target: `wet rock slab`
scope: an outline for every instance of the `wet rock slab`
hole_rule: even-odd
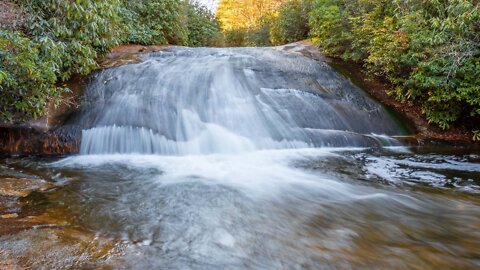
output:
[[[28,230],[15,234],[0,237],[0,261],[6,262],[14,269],[67,269],[83,267],[91,267],[100,265],[123,252],[125,245],[96,235],[91,233],[71,228],[65,228],[61,229],[53,228],[38,229]]]
[[[41,192],[46,191],[54,187],[53,185],[41,179],[20,178],[6,177],[0,177],[0,196],[21,197],[25,198],[29,195],[34,191],[39,191]]]
[[[22,222],[16,226],[13,220],[31,215],[39,215],[45,211],[47,200],[45,193],[55,188],[54,184],[39,178],[24,176],[15,177],[10,175],[8,176],[0,176],[0,235],[10,232],[19,231],[32,226]]]
[[[55,192],[55,185],[42,179],[23,177],[12,177],[0,176],[0,269],[65,269],[92,268],[96,269],[123,252],[127,244],[123,242],[103,237],[82,229],[75,225],[74,219],[65,208],[52,205],[48,200],[49,193]]]

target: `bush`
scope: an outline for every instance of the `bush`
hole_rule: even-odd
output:
[[[468,124],[479,120],[480,110],[480,12],[479,5],[467,0],[431,1],[411,0],[407,1],[365,0],[316,0],[310,13],[311,34],[321,48],[328,54],[363,63],[373,73],[386,78],[392,83],[393,93],[399,100],[406,102],[418,102],[422,105],[423,111],[429,121],[445,129],[458,120],[462,120]]]
[[[281,5],[277,12],[278,16],[273,19],[273,21],[270,32],[271,40],[273,44],[282,44],[294,42],[307,38],[309,30],[308,23],[308,15],[310,7],[310,1],[300,0],[289,0]]]
[[[323,49],[325,53],[336,56],[339,56],[347,50],[351,41],[351,35],[347,18],[345,14],[345,7],[341,5],[343,0],[316,0],[313,5],[309,19],[310,32],[317,44]]]
[[[28,25],[27,34],[32,37],[32,41],[42,44],[46,39],[56,43],[61,53],[57,62],[59,66],[59,77],[63,80],[67,80],[73,73],[87,74],[96,67],[96,61],[97,57],[108,52],[110,48],[118,44],[120,40],[118,37],[120,33],[118,11],[119,4],[118,0],[107,0],[103,1],[85,0],[70,1],[54,0],[23,0],[27,9],[31,15]],[[43,50],[42,54],[49,54],[49,50]]]
[[[0,89],[2,93],[0,97],[0,118],[9,121],[16,119],[24,120],[29,117],[37,117],[44,114],[49,98],[57,97],[62,93],[63,89],[55,86],[58,73],[58,66],[55,61],[56,56],[59,52],[54,42],[46,42],[41,45],[32,41],[21,33],[0,30]],[[41,55],[41,51],[46,49],[51,51],[48,57]]]
[[[226,46],[233,47],[237,47],[246,46],[248,39],[248,30],[246,29],[232,29],[234,30],[229,30],[224,32],[225,44]]]
[[[224,32],[225,45],[231,47],[259,46],[271,46],[272,44],[270,40],[270,28],[266,21],[265,24],[261,26],[250,28],[235,29]]]
[[[0,58],[0,87],[5,94],[0,97],[0,102],[3,106],[0,112],[0,117],[7,121],[27,119],[31,117],[35,118],[45,114],[49,101],[58,97],[67,89],[57,86],[57,77],[62,81],[67,80],[73,73],[87,74],[96,67],[96,60],[99,55],[107,52],[110,48],[118,43],[117,32],[118,19],[117,0],[97,1],[90,0],[76,1],[46,0],[23,0],[19,2],[29,15],[27,19],[25,33],[2,30],[1,34],[0,47],[1,51]]]
[[[147,45],[168,43],[173,44],[197,46],[205,45],[211,42],[217,42],[218,24],[212,14],[200,7],[180,0],[74,0],[17,0],[16,5],[11,2],[7,5],[12,11],[25,10],[14,14],[28,14],[23,32],[14,32],[12,28],[0,30],[0,89],[3,93],[0,97],[0,121],[22,121],[44,115],[50,101],[59,102],[61,94],[69,89],[59,86],[74,74],[88,74],[97,67],[97,59],[121,42],[136,43]]]
[[[128,43],[147,45],[158,44],[171,44],[186,45],[188,41],[187,16],[186,12],[187,8],[186,4],[181,0],[123,0],[120,14],[126,29],[126,33],[123,42]]]
[[[208,10],[204,7],[197,4],[188,5],[188,16],[187,14],[188,22],[187,26],[188,38],[188,46],[210,46],[217,45],[219,37],[219,23],[213,14]]]

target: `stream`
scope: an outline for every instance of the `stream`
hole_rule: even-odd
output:
[[[70,118],[61,129],[83,133],[80,154],[62,157],[9,157],[0,159],[0,176],[36,182],[23,187],[24,194],[12,193],[0,185],[0,214],[8,218],[0,219],[0,268],[15,266],[38,269],[474,269],[480,268],[480,151],[444,145],[407,147],[394,138],[408,135],[408,131],[383,107],[323,62],[269,48],[230,48],[222,49],[169,47],[160,52],[145,54],[143,62],[99,71],[93,75],[85,89],[80,110]]]

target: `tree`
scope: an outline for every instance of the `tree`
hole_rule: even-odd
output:
[[[307,38],[309,30],[308,23],[308,16],[310,8],[310,0],[290,0],[283,3],[279,7],[273,20],[270,32],[272,44],[281,44],[290,43]]]
[[[258,26],[260,18],[261,18],[274,11],[278,8],[283,1],[281,0],[221,0],[216,14],[221,24],[222,30],[227,31],[238,29],[250,29]]]

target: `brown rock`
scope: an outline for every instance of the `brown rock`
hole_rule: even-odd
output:
[[[0,217],[4,219],[17,218],[18,216],[18,214],[17,213],[13,213],[11,214],[5,214],[0,216]]]
[[[45,191],[54,187],[46,181],[39,179],[15,178],[6,177],[8,178],[0,178],[0,195],[3,196],[26,197],[34,191]]]
[[[83,266],[100,266],[111,258],[121,255],[126,247],[125,243],[98,236],[93,233],[71,228],[45,228],[34,230],[27,230],[11,235],[7,235],[0,237],[0,250],[4,251],[0,256],[0,262],[8,262],[9,265],[31,269],[77,269]],[[14,269],[23,269],[21,268],[11,268]]]

